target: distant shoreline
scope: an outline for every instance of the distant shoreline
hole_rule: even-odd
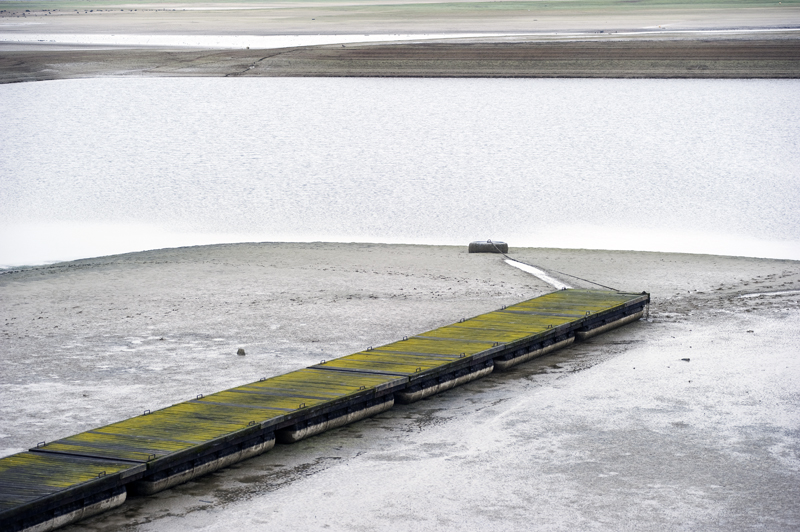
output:
[[[454,42],[329,45],[258,50],[241,50],[122,48],[111,49],[88,46],[32,45],[17,51],[8,43],[0,45],[0,83],[7,83],[99,77],[468,77],[495,78],[717,78],[721,79],[800,78],[800,38],[771,36],[767,38],[661,39],[569,41],[511,41],[461,40]]]
[[[11,3],[0,14],[0,44],[0,83],[99,77],[522,77],[625,78],[800,78],[800,5],[794,0],[768,5],[755,2],[712,1],[694,2],[623,3],[609,0],[571,0],[567,2],[441,2],[437,0],[395,0],[389,4],[368,0],[356,3],[276,3],[260,1],[230,6],[200,2],[163,5],[88,2],[82,6],[59,1]],[[352,36],[354,40],[372,40],[384,35],[383,43],[347,44],[327,37]],[[95,45],[68,44],[84,37]],[[29,42],[49,40],[51,36],[62,36],[61,42]],[[420,40],[405,40],[417,34]]]
[[[190,255],[198,253],[219,252],[226,249],[234,251],[250,247],[263,248],[271,247],[292,249],[319,248],[372,248],[436,250],[467,250],[467,244],[399,243],[360,241],[328,241],[324,240],[302,241],[253,241],[202,243],[179,245],[170,245],[137,250],[110,252],[86,256],[11,264],[0,264],[0,277],[10,275],[39,271],[61,272],[73,268],[82,268],[131,260],[135,262],[137,257],[158,254],[185,254]],[[728,254],[709,252],[666,250],[620,249],[561,247],[519,245],[510,248],[509,254],[515,257],[517,253],[528,254],[550,253],[577,254],[619,254],[665,256],[678,256],[700,260],[704,258],[718,258],[728,260],[768,261],[785,261],[789,263],[800,263],[800,259],[789,257],[780,257]]]

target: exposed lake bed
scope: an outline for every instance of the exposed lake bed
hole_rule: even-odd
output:
[[[512,530],[529,529],[534,519],[545,528],[617,529],[622,521],[637,529],[684,528],[785,530],[796,525],[797,426],[796,384],[800,373],[796,358],[800,272],[797,262],[681,254],[511,248],[515,258],[626,290],[649,290],[653,296],[650,318],[501,374],[491,376],[433,398],[291,446],[279,446],[263,456],[151,498],[132,499],[122,508],[76,525],[75,530],[183,530],[189,528],[215,530],[266,523],[314,527],[381,529],[417,516],[421,529],[455,529],[493,517]],[[322,243],[314,244],[240,244],[155,251],[28,269],[1,275],[5,364],[2,391],[4,448],[7,453],[192,397],[377,345],[549,291],[547,285],[491,255],[468,255],[465,248]]]

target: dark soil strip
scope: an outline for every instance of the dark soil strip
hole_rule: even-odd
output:
[[[690,40],[679,40],[563,42],[471,43],[429,43],[338,45],[268,50],[199,50],[104,49],[49,50],[46,45],[32,51],[0,51],[0,83],[108,76],[234,76],[351,76],[390,77],[597,77],[622,78],[800,78],[800,39],[772,39]]]

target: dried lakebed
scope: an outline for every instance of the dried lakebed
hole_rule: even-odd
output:
[[[532,517],[553,530],[581,525],[610,530],[627,521],[644,530],[681,526],[718,530],[756,526],[771,530],[791,529],[798,521],[795,507],[797,468],[796,342],[797,311],[798,267],[796,262],[691,255],[530,249],[514,251],[515,258],[624,289],[647,285],[653,293],[650,322],[639,322],[406,407],[401,405],[376,417],[287,446],[152,497],[130,499],[124,507],[82,522],[78,529],[214,530],[265,523],[311,527],[380,529],[418,514],[421,530],[458,529],[460,525],[500,519],[509,530],[526,530]],[[4,336],[3,440],[19,449],[192,397],[244,382],[254,371],[278,374],[502,306],[550,290],[532,276],[503,264],[499,257],[469,256],[461,248],[330,244],[267,244],[186,248],[83,261],[0,276],[5,323]],[[248,349],[245,358],[234,354],[240,345]],[[779,294],[741,298],[757,291]],[[214,367],[213,379],[199,370]],[[131,383],[117,386],[123,374]]]

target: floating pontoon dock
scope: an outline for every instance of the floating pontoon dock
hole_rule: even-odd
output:
[[[264,378],[239,387],[194,399],[52,442],[0,459],[0,531],[47,531],[122,504],[128,492],[151,494],[271,449],[276,441],[288,443],[388,410],[396,402],[409,403],[488,374],[495,369],[504,369],[603,331],[639,319],[650,295],[590,290],[561,290],[396,342],[335,359],[277,377]]]

